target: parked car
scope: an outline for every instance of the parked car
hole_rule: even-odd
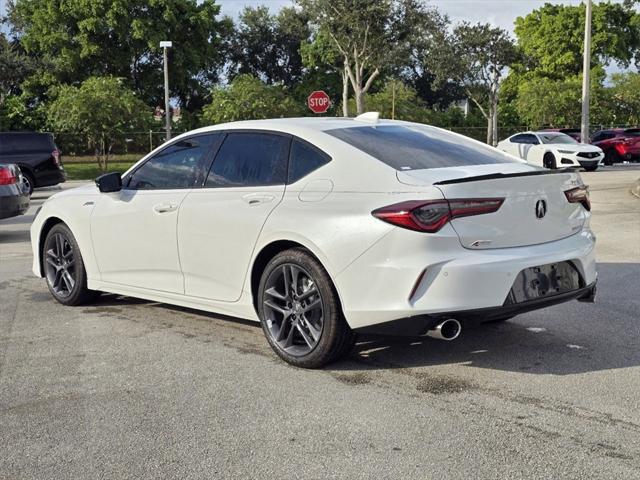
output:
[[[596,146],[578,143],[575,139],[563,133],[538,131],[540,132],[524,132],[516,134],[498,143],[497,148],[521,158],[529,163],[551,169],[567,166],[579,166],[588,171],[595,171],[604,157],[602,150]]]
[[[66,177],[61,158],[61,154],[50,134],[30,132],[0,132],[0,163],[14,163],[20,167],[25,184],[31,194],[34,188],[56,185],[65,181]]]
[[[581,128],[546,128],[539,131],[544,132],[554,132],[563,133],[569,136],[575,140],[580,143],[581,141]]]
[[[352,119],[330,118],[300,118],[236,122],[203,128],[178,136],[147,155],[124,174],[110,173],[97,178],[96,183],[56,194],[45,203],[31,226],[34,274],[45,279],[52,296],[63,305],[76,305],[90,301],[99,291],[131,296],[260,321],[269,344],[282,359],[300,367],[319,367],[349,351],[358,331],[426,334],[449,341],[457,337],[465,323],[505,320],[517,314],[574,299],[592,301],[595,294],[596,268],[587,189],[576,171],[553,172],[529,165],[485,144],[445,130],[410,122],[380,121],[372,113]]]
[[[624,161],[636,161],[640,160],[640,128],[629,128],[625,129],[619,128],[614,129],[602,130],[595,132],[591,139],[592,144],[602,149],[605,155],[604,162],[607,166]]]
[[[23,181],[19,167],[13,164],[0,164],[0,219],[12,217],[24,214],[29,207],[30,199],[27,187],[23,183]]]

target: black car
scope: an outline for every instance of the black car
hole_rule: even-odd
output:
[[[23,182],[20,170],[17,165],[9,164],[0,164],[0,219],[2,219],[24,214],[28,210],[30,199],[28,188]]]
[[[30,132],[0,132],[0,163],[15,164],[19,166],[22,172],[24,181],[30,195],[34,188],[56,185],[65,181],[66,177],[61,159],[60,152],[50,134]]]

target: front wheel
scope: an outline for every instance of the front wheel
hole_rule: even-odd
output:
[[[50,292],[57,301],[65,305],[75,306],[89,302],[96,297],[98,293],[87,288],[86,273],[79,247],[71,231],[66,225],[59,223],[52,227],[45,238],[42,254],[42,260],[47,284]]]
[[[34,189],[35,183],[33,176],[29,173],[22,170],[23,185],[25,189],[27,189],[30,196],[32,195]]]
[[[315,258],[303,249],[290,249],[277,255],[268,263],[261,277],[258,295],[258,309],[262,327],[269,343],[278,356],[292,365],[305,368],[319,368],[347,353],[354,344],[355,336],[347,324],[342,314],[337,294],[328,274]]]
[[[548,152],[544,155],[543,160],[543,165],[545,168],[552,169],[557,169],[557,166],[556,159],[553,153]]]

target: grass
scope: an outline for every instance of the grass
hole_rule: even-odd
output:
[[[63,158],[66,173],[69,180],[92,180],[106,172],[102,172],[95,160],[91,163],[68,162]],[[114,171],[123,173],[139,159],[139,157],[134,160],[128,161],[113,161],[108,164],[107,172],[114,172]]]
[[[65,155],[63,151],[62,159],[65,164],[76,163],[97,163],[94,155]],[[119,163],[122,162],[130,162],[132,163],[142,158],[147,153],[129,153],[127,154],[115,154],[110,157],[110,163],[113,162]]]

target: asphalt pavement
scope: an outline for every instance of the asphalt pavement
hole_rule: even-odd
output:
[[[428,338],[362,338],[346,360],[316,372],[288,367],[272,353],[257,324],[160,304],[108,295],[91,305],[71,308],[53,302],[43,280],[32,277],[28,228],[37,207],[57,189],[36,190],[27,216],[0,221],[0,479],[132,478],[397,479],[460,478],[640,479],[640,200],[630,192],[640,173],[638,166],[618,166],[582,175],[592,192],[594,230],[598,238],[599,280],[596,304],[573,302],[522,315],[508,322],[465,331],[457,342],[443,342]]]

